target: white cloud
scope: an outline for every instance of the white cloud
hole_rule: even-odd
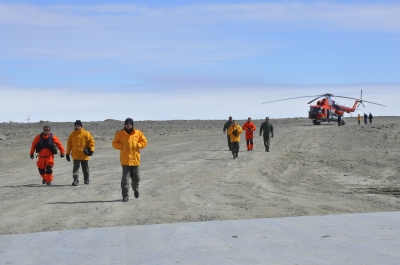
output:
[[[359,3],[355,4],[351,3],[317,2],[310,3],[292,2],[272,2],[267,3],[219,4],[198,4],[161,8],[153,8],[135,5],[104,5],[82,6],[65,5],[37,6],[25,4],[8,4],[0,3],[0,13],[1,11],[0,23],[15,24],[34,26],[56,27],[65,26],[73,27],[80,26],[131,27],[138,24],[146,29],[162,25],[164,31],[170,25],[178,24],[182,28],[200,24],[211,25],[228,22],[235,24],[250,22],[292,23],[298,25],[304,22],[308,29],[333,26],[343,29],[355,28],[369,31],[374,30],[385,31],[389,30],[400,31],[400,4]],[[268,24],[263,25],[268,28]]]
[[[157,61],[162,65],[164,59],[173,64],[184,64],[203,65],[209,63],[245,57],[250,57],[268,53],[278,46],[275,42],[262,37],[270,32],[301,30],[314,31],[324,30],[339,31],[360,30],[366,32],[400,32],[400,4],[341,4],[329,2],[316,2],[308,4],[297,2],[273,3],[225,4],[198,4],[164,8],[154,8],[132,5],[104,5],[82,6],[57,5],[51,6],[37,6],[25,4],[8,4],[0,3],[0,30],[3,39],[0,45],[1,57],[18,56],[22,58],[37,57],[68,60],[112,58],[128,61]]]
[[[375,85],[311,87],[256,87],[224,89],[217,88],[206,90],[194,90],[160,93],[123,91],[119,92],[97,91],[93,92],[87,91],[72,90],[68,88],[41,89],[35,88],[1,87],[0,110],[2,114],[0,122],[6,122],[10,120],[17,122],[24,122],[28,116],[35,122],[40,120],[61,121],[71,121],[78,119],[89,121],[101,121],[107,119],[115,119],[122,120],[129,116],[137,120],[210,119],[224,119],[231,115],[237,119],[244,119],[250,116],[254,119],[259,119],[269,116],[273,118],[307,117],[309,108],[307,102],[314,98],[303,98],[267,104],[261,104],[262,102],[292,97],[320,95],[325,93],[358,98],[362,88],[363,90],[363,99],[369,101],[388,105],[384,107],[365,103],[365,109],[361,108],[359,112],[371,112],[376,116],[400,116],[397,106],[397,100],[400,96],[400,84],[395,85]],[[340,105],[352,106],[355,101],[348,99],[334,98]]]

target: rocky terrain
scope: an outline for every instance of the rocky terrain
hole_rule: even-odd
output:
[[[136,200],[132,195],[128,203],[121,203],[119,151],[112,148],[111,144],[115,131],[122,128],[124,122],[110,119],[103,121],[83,121],[83,127],[92,133],[96,142],[96,150],[89,163],[91,185],[72,186],[72,163],[57,156],[55,160],[53,186],[43,185],[34,160],[29,159],[29,150],[34,137],[41,132],[44,125],[49,123],[53,133],[59,137],[65,146],[67,138],[73,129],[73,122],[0,123],[0,172],[1,176],[0,193],[0,234],[28,233],[32,232],[163,223],[242,219],[389,211],[398,211],[400,207],[400,117],[375,117],[372,124],[358,126],[356,118],[348,118],[345,127],[333,123],[316,126],[307,118],[271,119],[275,133],[271,143],[271,152],[266,153],[258,129],[262,121],[255,120],[256,127],[254,151],[246,151],[244,133],[241,138],[239,158],[234,160],[227,147],[226,136],[222,132],[224,120],[212,120],[135,121],[135,128],[142,130],[148,139],[148,147],[142,150],[140,198]],[[80,184],[84,177],[80,172]],[[245,121],[241,120],[238,124],[243,125]]]

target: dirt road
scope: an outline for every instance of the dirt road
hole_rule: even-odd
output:
[[[275,131],[270,153],[265,152],[258,129],[262,121],[256,120],[255,146],[253,151],[246,151],[244,137],[242,133],[241,148],[238,159],[233,159],[227,147],[226,137],[222,132],[224,121],[136,121],[135,127],[142,130],[148,139],[149,145],[142,152],[140,199],[135,199],[132,195],[127,203],[121,203],[119,152],[110,146],[116,130],[122,128],[122,121],[109,120],[98,122],[83,122],[83,127],[92,133],[96,141],[96,150],[90,162],[90,185],[84,185],[82,173],[80,173],[80,186],[72,187],[72,163],[58,155],[55,159],[53,186],[42,185],[35,161],[29,158],[29,149],[34,136],[40,133],[45,122],[26,124],[0,124],[0,211],[1,217],[0,234],[28,233],[32,232],[163,223],[242,219],[389,211],[398,211],[400,207],[400,117],[375,117],[372,125],[357,125],[356,118],[347,119],[347,126],[338,126],[334,123],[315,126],[307,119],[271,119]],[[52,127],[52,132],[60,138],[65,146],[68,135],[73,131],[73,122],[63,123],[49,123]],[[241,126],[245,121],[237,121]]]

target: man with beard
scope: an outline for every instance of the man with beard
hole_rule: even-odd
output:
[[[143,132],[134,128],[134,123],[132,118],[126,118],[124,125],[124,129],[117,131],[113,140],[112,145],[115,149],[120,150],[120,161],[122,168],[121,188],[122,192],[122,202],[127,202],[129,199],[129,177],[132,181],[131,185],[134,192],[135,198],[139,198],[139,184],[140,178],[139,174],[140,158],[140,149],[147,147],[147,140]]]

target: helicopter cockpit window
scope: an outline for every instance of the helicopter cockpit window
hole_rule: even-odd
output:
[[[321,108],[319,107],[313,107],[309,110],[312,112],[321,112]]]

